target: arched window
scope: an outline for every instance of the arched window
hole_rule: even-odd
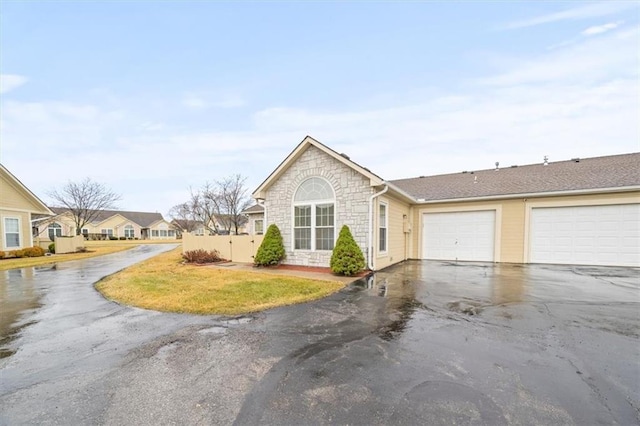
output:
[[[48,227],[48,234],[50,241],[54,241],[56,236],[62,236],[62,226],[56,222],[52,222]]]
[[[332,250],[334,246],[335,232],[335,197],[331,185],[323,179],[318,177],[312,177],[301,183],[294,196],[294,207],[293,211],[294,221],[294,250]]]
[[[134,238],[135,236],[134,227],[131,225],[129,224],[124,227],[124,236],[127,238]]]

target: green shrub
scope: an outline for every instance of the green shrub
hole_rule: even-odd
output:
[[[208,251],[201,249],[196,250],[186,251],[182,256],[184,260],[188,263],[193,263],[200,264],[220,262],[224,260],[220,255],[220,253],[216,250]]]
[[[118,240],[118,237],[114,236],[109,236],[109,237],[108,239],[112,241],[117,240]]]
[[[278,227],[274,224],[271,224],[268,228],[263,240],[254,258],[254,263],[259,266],[263,266],[276,265],[284,259],[285,255],[285,251],[281,234]]]
[[[341,275],[350,276],[354,275],[361,271],[365,266],[365,260],[362,251],[355,241],[348,226],[344,225],[341,230],[337,241],[332,253],[330,264],[331,269],[333,273]]]
[[[127,238],[123,236],[119,237],[119,240],[126,240]]]
[[[38,246],[34,246],[32,247],[23,249],[25,257],[39,257],[44,256],[45,252],[44,249]]]
[[[49,243],[48,249],[50,253],[54,254],[55,252],[55,243],[51,243],[50,245]]]

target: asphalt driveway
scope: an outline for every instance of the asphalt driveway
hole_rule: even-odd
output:
[[[23,305],[4,328],[3,356],[0,360],[0,424],[488,424],[640,424],[640,290],[638,269],[553,266],[526,266],[433,262],[407,262],[350,285],[343,291],[319,301],[237,318],[164,314],[116,305],[101,298],[92,287],[94,280],[169,247],[148,247],[60,266],[55,270],[9,271],[0,276],[0,308]]]

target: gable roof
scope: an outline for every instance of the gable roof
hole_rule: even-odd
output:
[[[371,186],[378,186],[383,183],[383,179],[376,175],[366,168],[352,161],[345,155],[338,153],[316,140],[307,135],[300,143],[261,184],[253,193],[252,196],[257,199],[264,199],[266,190],[312,145],[313,146],[342,163],[363,175],[369,179]]]
[[[625,154],[554,162],[547,165],[539,164],[477,171],[395,180],[389,182],[412,196],[419,202],[436,201],[524,194],[528,195],[561,192],[597,190],[609,190],[625,188],[640,189],[640,153]]]
[[[164,220],[161,213],[141,212],[109,210],[104,210],[99,212],[98,216],[92,220],[92,224],[98,224],[116,215],[119,215],[130,221],[135,223],[145,229],[155,222]],[[70,210],[65,207],[52,207],[51,210],[57,215],[64,214]]]
[[[255,204],[245,209],[240,213],[244,214],[253,214],[264,213],[264,206],[260,204]]]
[[[45,203],[32,192],[15,176],[7,169],[4,165],[0,164],[0,173],[4,179],[5,179],[11,184],[24,194],[27,199],[37,208],[30,213],[46,215],[53,215],[54,213],[47,207]]]

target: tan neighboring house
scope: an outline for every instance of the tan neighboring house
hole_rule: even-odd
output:
[[[356,241],[365,254],[369,269],[377,270],[408,259],[521,263],[583,264],[640,267],[640,153],[636,153],[535,164],[387,181],[341,154],[307,136],[252,194],[263,207],[263,228],[276,223],[282,234],[286,251],[285,263],[312,266],[327,266],[340,228],[348,224]]]
[[[247,222],[245,228],[246,232],[251,235],[263,235],[266,230],[264,226],[264,206],[259,204],[255,204],[240,212],[247,217]]]
[[[149,240],[164,239],[177,239],[176,229],[158,213],[109,210],[105,210],[100,212],[96,218],[82,228],[82,234],[89,238],[107,238],[111,237],[133,239]],[[64,236],[75,235],[75,225],[72,216],[66,208],[51,207],[55,216],[42,218],[33,223],[33,233],[41,242],[52,241],[55,236]]]
[[[0,248],[3,251],[14,250],[34,246],[31,230],[31,225],[32,215],[53,215],[54,213],[34,194],[0,163],[0,233],[2,237]]]

